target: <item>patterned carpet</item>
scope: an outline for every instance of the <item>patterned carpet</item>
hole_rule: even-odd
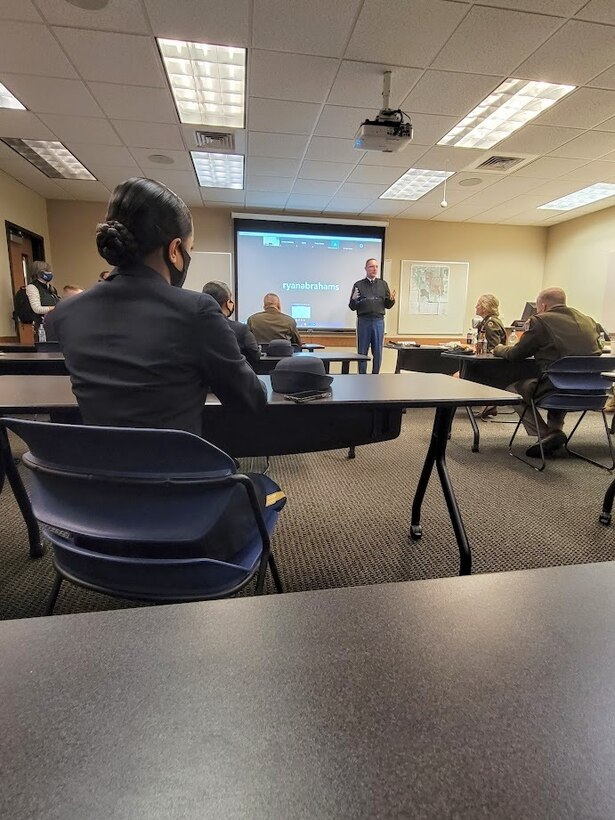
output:
[[[424,536],[420,544],[409,544],[407,536],[410,506],[428,443],[434,411],[420,410],[406,413],[401,436],[394,441],[358,448],[356,460],[349,462],[344,451],[272,458],[271,475],[286,491],[289,499],[272,542],[286,592],[437,577],[457,574],[458,553],[437,478],[430,483],[423,511]],[[508,456],[506,444],[513,428],[510,424],[479,422],[482,436],[481,454],[471,453],[471,429],[465,414],[459,414],[448,450],[448,465],[473,549],[474,572],[502,571],[574,563],[605,561],[615,559],[615,528],[603,528],[598,521],[603,495],[612,478],[608,472],[567,456],[552,459],[542,475]],[[26,532],[8,484],[1,494],[0,550],[3,558],[0,574],[0,619],[41,616],[54,574],[49,556],[33,561],[28,556]],[[65,583],[56,607],[56,613],[82,612],[136,605],[95,594]],[[586,418],[577,436],[577,447],[602,458],[607,452],[599,415]],[[258,467],[259,462],[242,465],[247,469]],[[21,451],[20,443],[14,441],[16,455]]]

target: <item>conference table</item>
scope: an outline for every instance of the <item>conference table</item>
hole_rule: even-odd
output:
[[[393,439],[400,435],[402,415],[405,409],[435,408],[431,438],[412,503],[409,537],[413,542],[422,538],[421,509],[428,484],[435,466],[460,554],[460,574],[471,573],[471,549],[446,464],[446,449],[453,416],[458,406],[509,405],[519,402],[519,395],[437,374],[409,373],[405,374],[353,375],[334,376],[330,398],[299,405],[272,391],[269,377],[260,377],[268,392],[268,404],[263,412],[251,418],[244,414],[222,406],[215,396],[208,396],[203,413],[203,430],[207,439],[235,457],[287,454],[346,448],[353,445]],[[77,407],[68,378],[60,376],[0,376],[0,415],[46,413]],[[42,555],[40,535],[18,472],[13,461],[5,428],[0,425],[3,464],[28,528],[31,556]]]
[[[440,345],[419,344],[420,346],[391,343],[387,343],[384,347],[397,351],[395,374],[404,371],[411,371],[435,373],[442,373],[450,375],[456,372],[457,367],[455,363],[443,359],[441,355],[446,350]]]
[[[615,816],[615,685],[615,564],[604,563],[216,601],[0,622],[0,694],[4,715],[0,744],[3,773],[0,813],[11,820],[90,820],[271,819],[448,818],[611,818]]]
[[[320,350],[318,349],[293,353],[293,358],[300,358],[311,357],[320,359],[323,362],[326,373],[330,373],[330,365],[333,363],[341,363],[341,370],[342,374],[349,374],[350,362],[366,362],[370,361],[370,357],[364,354],[360,354],[353,350],[338,348],[333,348],[329,350]],[[284,359],[289,357],[263,355],[255,367],[255,371],[260,375],[267,375],[273,370],[277,363]]]

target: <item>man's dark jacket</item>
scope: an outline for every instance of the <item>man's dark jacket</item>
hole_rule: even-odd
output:
[[[231,328],[235,334],[241,352],[245,357],[251,367],[255,368],[261,357],[260,350],[254,335],[245,324],[234,320],[228,319]]]
[[[113,271],[108,279],[75,298],[62,301],[55,310],[54,325],[84,422],[90,424],[178,429],[206,436],[201,420],[203,405],[209,389],[225,404],[243,411],[259,411],[266,406],[266,396],[260,382],[240,352],[235,335],[216,301],[208,295],[173,287],[153,269],[142,264]]]

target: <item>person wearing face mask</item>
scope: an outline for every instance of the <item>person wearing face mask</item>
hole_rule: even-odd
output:
[[[26,293],[32,311],[36,316],[34,323],[34,327],[35,335],[45,315],[52,311],[61,299],[52,283],[53,275],[49,263],[42,261],[36,261],[31,264],[30,275],[30,282],[26,287]]]
[[[192,217],[184,201],[159,182],[135,177],[120,184],[112,193],[105,221],[97,226],[96,239],[99,254],[114,268],[104,283],[58,305],[53,323],[85,424],[179,429],[207,437],[207,430],[202,430],[202,408],[209,389],[215,393],[223,405],[253,414],[267,406],[263,386],[240,352],[236,337],[219,305],[211,296],[182,289],[188,269],[193,237]]]
[[[240,350],[250,365],[254,370],[260,359],[261,355],[259,347],[253,334],[245,324],[231,319],[235,309],[235,304],[230,290],[224,282],[210,281],[204,285],[202,292],[210,295],[219,305],[236,337]]]

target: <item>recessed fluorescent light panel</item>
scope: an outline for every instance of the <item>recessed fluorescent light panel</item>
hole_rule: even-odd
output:
[[[190,151],[200,187],[206,187],[225,188],[242,190],[244,186],[243,182],[244,174],[244,155]]]
[[[0,108],[9,109],[26,110],[24,105],[0,82]]]
[[[488,149],[506,138],[576,88],[575,86],[508,78],[437,143],[437,144],[468,148]]]
[[[442,183],[448,178],[453,175],[454,171],[424,170],[426,169],[410,169],[386,190],[379,198],[384,199],[417,200]]]
[[[48,177],[56,179],[68,179],[97,180],[62,143],[58,141],[26,140],[7,138],[2,138],[2,141],[31,163]]]
[[[540,209],[566,211],[578,208],[583,206],[606,198],[615,196],[615,184],[601,183],[597,183],[537,207]]]
[[[246,49],[158,38],[158,43],[180,118],[181,123],[243,128],[245,123],[245,101]]]

